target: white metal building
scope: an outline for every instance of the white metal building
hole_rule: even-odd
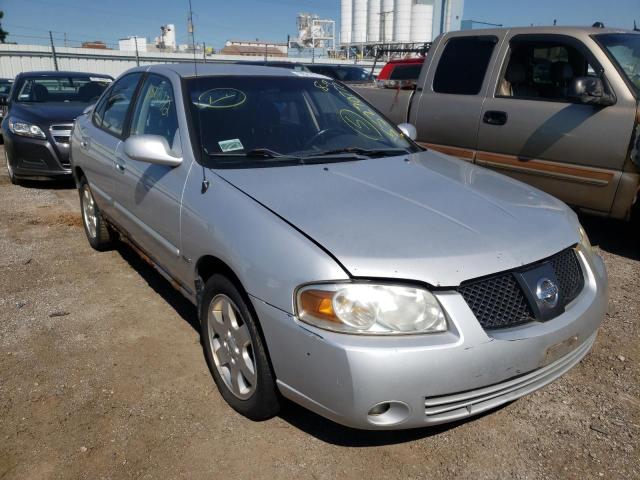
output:
[[[119,50],[126,51],[135,52],[137,48],[137,52],[147,52],[147,41],[145,37],[134,36],[130,36],[119,40]]]
[[[441,33],[460,29],[465,0],[341,0],[341,12],[340,41],[341,45],[370,45],[383,42],[403,44],[429,42]]]

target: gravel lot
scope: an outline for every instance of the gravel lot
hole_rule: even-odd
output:
[[[631,228],[620,223],[586,217],[582,219],[593,243],[599,245],[610,275],[611,291],[610,309],[593,350],[575,369],[544,389],[479,418],[442,428],[400,432],[362,432],[345,429],[289,403],[278,417],[258,424],[245,419],[226,406],[215,387],[200,348],[195,309],[125,246],[101,255],[90,249],[82,230],[76,191],[68,184],[10,185],[4,167],[0,171],[0,479],[79,478],[307,478],[322,479],[345,478],[640,478],[640,343],[639,339],[640,243],[634,240]]]

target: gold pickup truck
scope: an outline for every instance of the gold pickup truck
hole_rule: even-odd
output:
[[[424,64],[415,90],[394,90],[355,86],[356,91],[397,124],[408,122],[417,127],[417,141],[424,146],[494,169],[535,186],[582,210],[619,219],[629,219],[638,195],[640,176],[640,32],[598,28],[532,27],[505,29],[479,30],[447,33],[435,40]]]

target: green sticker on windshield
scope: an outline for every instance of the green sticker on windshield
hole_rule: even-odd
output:
[[[235,88],[216,88],[203,92],[198,98],[197,105],[204,108],[221,109],[238,107],[246,101],[247,97],[245,93]]]
[[[231,139],[229,140],[219,141],[218,143],[222,151],[222,152],[226,152],[239,150],[243,150],[244,148],[240,140],[238,139]]]

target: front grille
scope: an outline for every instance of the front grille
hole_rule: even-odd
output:
[[[70,137],[73,124],[60,124],[56,125],[50,125],[50,132],[53,139],[56,143],[65,145],[69,144]]]
[[[465,300],[483,328],[488,329],[495,329],[515,326],[521,324],[527,323],[534,320],[534,313],[512,271],[463,283],[458,290]],[[584,278],[574,248],[569,248],[555,255],[548,260],[555,272],[563,306],[575,299],[581,291],[584,285]],[[521,269],[526,270],[531,266],[526,266]]]

